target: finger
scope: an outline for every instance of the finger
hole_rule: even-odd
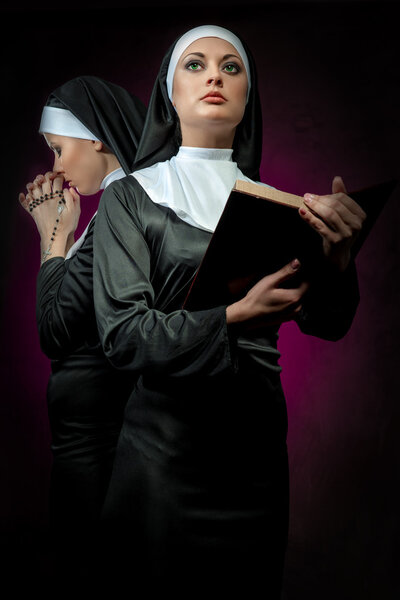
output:
[[[314,230],[324,238],[332,243],[340,241],[342,235],[335,230],[330,227],[320,218],[316,216],[307,208],[300,207],[299,212],[302,219],[308,223]]]
[[[80,197],[78,193],[72,188],[68,189],[63,190],[66,207],[72,210],[77,211],[80,213]]]
[[[75,201],[79,203],[80,205],[80,197],[76,189],[72,187],[67,190],[71,193]]]
[[[63,186],[64,180],[64,179],[63,175],[59,173],[55,173],[53,177],[52,178],[53,186],[52,184],[53,190],[54,191],[61,191]]]
[[[42,184],[43,193],[48,194],[50,194],[52,191],[52,177],[51,177],[53,172],[47,172],[44,177],[44,180]]]
[[[41,185],[37,184],[34,182],[31,188],[28,190],[33,199],[38,200],[42,198],[43,198],[43,191]]]
[[[291,288],[277,288],[274,292],[274,296],[276,304],[285,305],[288,307],[292,307],[298,304],[302,299],[304,295],[308,290],[310,286],[309,282],[303,280],[297,287]]]
[[[29,201],[25,195],[26,194],[20,193],[18,197],[18,199],[21,205],[25,210],[29,211]]]
[[[325,204],[336,207],[339,211],[342,210],[344,215],[349,211],[353,215],[364,220],[366,217],[366,215],[362,208],[348,195],[340,192],[340,193],[329,195],[324,196],[320,196],[320,201]]]
[[[21,192],[19,195],[19,200],[24,209],[28,211],[30,213],[32,213],[33,209],[38,204],[32,205],[32,203],[36,203],[36,199],[34,197],[31,193],[29,193],[25,195]]]
[[[306,193],[304,196],[304,201],[307,206],[313,210],[317,208],[318,202],[334,208],[346,215],[348,211],[355,215],[363,221],[366,217],[365,213],[359,205],[349,196],[345,193],[339,192],[335,194],[318,196],[318,195]]]
[[[279,287],[281,283],[291,278],[297,273],[300,268],[300,261],[296,258],[275,273],[274,273],[269,276],[273,279],[273,283],[275,287]]]
[[[355,214],[344,204],[340,200],[337,195],[321,197],[318,199],[309,198],[306,194],[304,201],[309,210],[315,217],[319,217],[329,228],[336,232],[341,233],[345,238],[350,233],[359,231],[361,227],[362,223],[361,217]]]
[[[74,197],[72,194],[70,189],[65,188],[64,190],[63,188],[63,196],[65,203],[67,206],[74,203],[75,198]]]
[[[346,194],[347,192],[345,185],[342,178],[339,176],[335,176],[332,182],[332,194],[341,193],[342,193]]]

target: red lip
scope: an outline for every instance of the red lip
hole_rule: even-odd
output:
[[[226,99],[220,92],[216,91],[209,91],[205,96],[201,98],[201,100],[210,99],[210,100],[213,99],[217,100],[218,99],[224,101],[226,101]]]

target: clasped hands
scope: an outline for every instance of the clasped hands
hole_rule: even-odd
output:
[[[41,239],[42,250],[47,247],[53,236],[53,247],[52,256],[65,256],[74,241],[74,234],[79,223],[80,211],[80,197],[74,188],[63,189],[64,178],[60,173],[48,171],[45,175],[37,175],[34,181],[26,184],[27,194],[19,193],[19,201],[23,208],[31,215],[37,226]],[[59,205],[61,199],[63,203],[62,209]],[[60,194],[62,190],[62,198]]]
[[[359,205],[347,195],[345,186],[341,177],[335,177],[332,184],[332,195],[319,196],[312,194],[304,194],[305,205],[299,209],[300,217],[319,233],[322,239],[323,252],[326,262],[327,268],[334,269],[339,273],[345,271],[351,261],[351,249],[360,231],[366,215]],[[278,325],[296,318],[302,308],[302,299],[310,287],[310,282],[303,280],[297,287],[287,288],[282,286],[297,274],[301,268],[300,262],[294,257],[292,261],[276,272],[264,277],[254,285],[242,299],[228,306],[226,311],[227,323],[242,323],[251,327],[258,327]]]

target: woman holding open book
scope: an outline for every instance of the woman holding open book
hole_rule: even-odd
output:
[[[167,52],[155,84],[137,157],[139,170],[109,186],[101,200],[95,230],[94,291],[99,332],[106,355],[114,365],[136,376],[127,408],[103,515],[117,544],[118,580],[160,591],[168,587],[175,597],[192,598],[211,591],[245,593],[245,597],[279,598],[288,524],[287,415],[278,366],[277,333],[280,323],[295,318],[303,331],[329,338],[341,337],[349,329],[358,301],[357,278],[348,252],[364,217],[361,209],[345,194],[341,180],[336,178],[332,195],[312,198],[312,212],[306,208],[300,216],[320,231],[326,262],[326,279],[315,289],[306,281],[299,281],[292,290],[283,286],[302,270],[296,257],[277,272],[261,279],[243,298],[229,305],[189,312],[181,307],[236,179],[257,180],[261,155],[261,116],[254,62],[247,48],[236,35],[220,27],[206,26],[187,31]]]

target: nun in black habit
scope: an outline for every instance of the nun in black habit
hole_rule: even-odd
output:
[[[94,313],[92,276],[94,215],[79,240],[74,243],[73,234],[79,219],[79,197],[73,187],[62,189],[64,183],[69,181],[82,193],[95,193],[131,171],[144,121],[145,108],[140,100],[121,87],[93,76],[82,76],[67,82],[51,93],[43,110],[40,129],[55,154],[54,171],[38,177],[28,187],[28,195],[20,194],[20,202],[35,220],[41,236],[42,262],[38,275],[36,312],[41,348],[51,360],[51,374],[47,390],[48,409],[51,431],[53,461],[50,486],[49,510],[54,542],[58,550],[57,566],[72,579],[87,569],[91,554],[93,538],[110,477],[115,448],[121,425],[124,406],[132,387],[132,373],[118,373],[105,358],[98,336]]]
[[[327,251],[326,277],[312,290],[304,280],[292,291],[279,284],[299,272],[298,260],[284,266],[279,272],[261,280],[242,300],[232,305],[191,312],[182,309],[185,297],[236,179],[258,179],[261,150],[261,116],[254,62],[248,49],[234,34],[220,27],[204,26],[185,33],[167,52],[155,84],[137,156],[137,171],[110,186],[101,199],[94,237],[94,284],[96,317],[105,354],[115,366],[136,376],[127,405],[103,517],[113,538],[113,552],[118,548],[114,580],[143,586],[146,591],[167,591],[176,597],[192,598],[204,594],[242,592],[246,598],[279,598],[288,524],[287,414],[279,374],[277,334],[280,323],[295,317],[303,332],[334,339],[344,335],[352,321],[359,298],[354,264],[333,265]]]

